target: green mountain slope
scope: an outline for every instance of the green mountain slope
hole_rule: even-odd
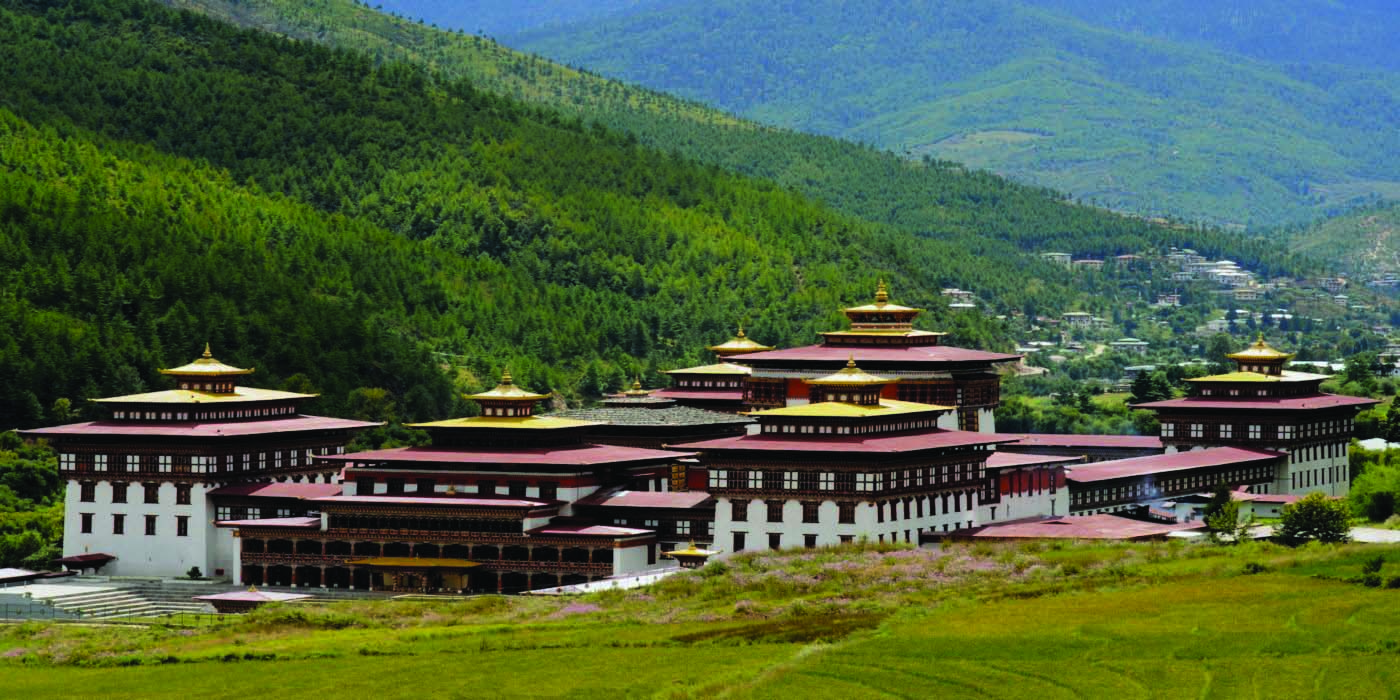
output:
[[[900,0],[875,4],[835,2],[775,3],[740,0],[684,0],[618,17],[537,30],[509,38],[511,43],[576,65],[723,107],[759,121],[846,137],[914,154],[955,160],[1073,193],[1111,207],[1227,223],[1261,225],[1309,219],[1367,194],[1400,193],[1400,129],[1400,76],[1391,71],[1319,64],[1288,71],[1267,62],[1097,26],[1017,0],[957,3]]]
[[[447,27],[459,27],[473,33],[499,36],[539,27],[609,15],[642,6],[659,4],[660,0],[514,0],[508,3],[497,0],[392,0],[375,3],[378,7],[395,14]]]
[[[366,402],[357,386],[389,389],[402,418],[442,415],[452,404],[451,381],[479,386],[508,362],[526,385],[593,397],[638,373],[654,384],[658,367],[703,360],[703,346],[726,336],[740,319],[765,341],[797,344],[838,323],[841,304],[868,297],[878,275],[890,276],[901,299],[933,308],[929,322],[951,330],[960,343],[1003,348],[1009,342],[996,322],[977,315],[950,316],[936,294],[944,279],[984,283],[1018,304],[1084,296],[1061,277],[1034,278],[1035,262],[1008,244],[991,240],[977,253],[956,241],[919,237],[843,215],[781,188],[638,146],[632,138],[514,103],[404,63],[375,67],[369,57],[247,30],[137,0],[74,0],[58,3],[0,2],[0,191],[0,315],[0,426],[27,425],[68,417],[55,402],[147,388],[157,381],[152,369],[184,361],[207,339],[224,359],[259,366],[258,381],[325,390],[324,410],[351,414]],[[441,373],[428,351],[444,353],[459,374]]]
[[[380,13],[348,0],[161,0],[171,5],[191,9],[234,23],[366,52],[382,60],[397,59],[420,63],[450,76],[463,77],[484,88],[628,132],[644,143],[743,174],[761,177],[817,198],[842,211],[870,221],[894,224],[913,234],[943,238],[982,256],[1006,254],[991,239],[1010,241],[1021,248],[1038,251],[1061,249],[1088,255],[1105,255],[1173,245],[1192,247],[1212,256],[1227,257],[1272,275],[1298,273],[1300,262],[1260,241],[1208,230],[1161,227],[1064,202],[1054,192],[1016,184],[981,171],[969,171],[956,164],[928,159],[912,161],[854,143],[791,131],[758,126],[696,103],[600,77],[506,48],[490,40],[440,30]],[[990,282],[973,267],[962,278],[942,277],[948,284],[980,286]],[[1024,271],[1033,278],[1051,279],[1061,272],[1031,263]],[[1104,291],[1085,302],[1094,305]]]
[[[1400,273],[1400,202],[1365,208],[1284,233],[1290,249],[1304,254],[1340,261],[1346,270],[1355,273]]]
[[[1221,0],[1213,3],[1196,0],[1136,0],[1128,4],[1119,0],[1026,0],[1033,5],[1066,13],[1095,26],[1183,42],[1243,55],[1284,66],[1303,64],[1330,63],[1366,69],[1400,70],[1400,53],[1395,44],[1395,37],[1400,34],[1400,5],[1390,0]],[[386,8],[409,4],[406,0],[388,0]]]

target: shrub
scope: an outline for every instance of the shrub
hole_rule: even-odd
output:
[[[1378,554],[1362,562],[1362,574],[1376,574],[1380,572],[1384,564],[1385,560],[1383,555]]]
[[[1281,526],[1278,532],[1279,539],[1286,544],[1296,545],[1315,540],[1325,543],[1347,542],[1349,529],[1349,510],[1343,502],[1331,499],[1319,492],[1315,492],[1284,508]]]
[[[1400,589],[1400,576],[1394,576],[1387,580],[1386,584],[1386,588],[1391,589]]]
[[[201,569],[197,566],[193,566],[186,572],[186,576],[190,579],[195,580],[202,578],[203,576]]]
[[[1243,568],[1243,573],[1249,575],[1269,572],[1269,568],[1264,564],[1257,562],[1247,562]]]
[[[1364,586],[1374,588],[1380,587],[1382,583],[1381,577],[1377,574],[1371,573],[1363,576],[1362,575],[1361,582]]]

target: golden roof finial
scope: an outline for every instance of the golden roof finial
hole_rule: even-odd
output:
[[[642,385],[638,377],[635,377],[631,388],[634,390],[642,390]]]
[[[255,585],[250,585],[248,589],[248,592],[254,593],[258,592],[258,591]]]
[[[878,280],[877,289],[875,296],[875,302],[878,304],[888,303],[889,295],[885,281],[882,278]]]
[[[509,386],[513,384],[513,378],[507,365],[503,370],[502,375],[499,383],[504,386]]]
[[[737,338],[742,339],[746,337],[744,329],[741,322],[739,323],[737,329]]]
[[[849,369],[853,369],[857,368],[854,357],[852,352],[848,357],[848,362],[846,366]]]
[[[1257,336],[1256,345],[1259,346],[1264,346],[1265,344],[1263,331],[1259,331]]]
[[[206,346],[203,353],[202,358],[212,358],[211,346],[209,342],[206,342]]]
[[[449,484],[447,488],[445,493],[450,496],[457,495],[455,484]]]

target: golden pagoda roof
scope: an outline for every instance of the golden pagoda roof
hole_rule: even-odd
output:
[[[836,373],[813,379],[804,380],[806,384],[852,386],[864,386],[893,383],[899,380],[892,378],[888,378],[870,374],[858,368],[852,356],[848,361],[846,367]]]
[[[1296,353],[1285,353],[1272,347],[1265,342],[1261,331],[1256,341],[1244,350],[1227,355],[1228,358],[1239,361],[1276,362],[1292,359]]]
[[[889,296],[885,281],[879,280],[874,303],[855,307],[846,308],[845,312],[849,313],[854,312],[858,313],[875,312],[908,312],[917,314],[925,309],[913,308],[889,303]]]
[[[863,405],[847,402],[835,402],[831,401],[748,412],[743,415],[764,416],[852,418],[881,418],[890,416],[955,410],[957,407],[883,399],[876,405]]]
[[[723,375],[750,375],[752,371],[751,367],[726,362],[714,364],[671,370],[662,372],[669,375],[678,374],[700,374]]]
[[[1262,383],[1285,382],[1317,381],[1328,379],[1329,375],[1284,370],[1281,375],[1270,375],[1257,372],[1240,371],[1189,379],[1185,381],[1210,383],[1215,382],[1239,382]]]
[[[729,340],[718,345],[708,347],[707,349],[722,356],[734,355],[771,350],[775,347],[760,344],[747,337],[741,324],[737,330],[737,335]]]
[[[177,389],[96,399],[91,400],[95,403],[171,404],[208,404],[314,398],[316,394],[305,394],[248,387],[235,387],[234,393],[220,393]]]
[[[643,388],[639,378],[635,379],[631,387],[622,393],[624,396],[631,397],[642,397],[649,396],[651,392],[648,391]]]
[[[547,430],[602,425],[598,422],[550,416],[535,416],[480,416],[457,418],[405,425],[410,428],[443,428]]]
[[[467,396],[466,398],[476,400],[501,401],[539,401],[549,397],[545,394],[538,394],[524,390],[514,384],[508,368],[503,371],[500,382],[494,389],[484,392]]]
[[[701,557],[707,557],[720,553],[719,550],[710,550],[698,548],[693,540],[686,548],[662,553],[666,556],[671,557],[678,556]]]
[[[210,377],[244,375],[252,374],[255,370],[235,367],[224,363],[212,357],[210,346],[206,342],[206,347],[201,357],[188,364],[171,369],[160,369],[159,372],[166,375],[194,375],[204,377]]]

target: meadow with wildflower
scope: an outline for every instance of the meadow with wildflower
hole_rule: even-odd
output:
[[[0,629],[0,685],[17,696],[234,697],[294,691],[398,697],[929,697],[1200,697],[1272,696],[1375,697],[1400,683],[1400,591],[1360,584],[1380,556],[1380,576],[1400,576],[1400,548],[1354,545],[1284,548],[1272,545],[1090,544],[1032,543],[946,546],[938,550],[876,545],[737,555],[637,590],[612,590],[580,597],[486,597],[448,601],[366,601],[313,606],[277,605],[203,629],[22,624]]]

